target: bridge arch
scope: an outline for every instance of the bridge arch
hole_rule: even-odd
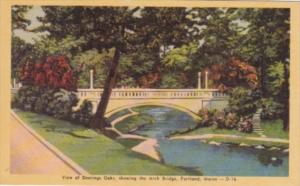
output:
[[[161,106],[176,109],[188,114],[196,120],[200,120],[201,119],[196,113],[189,109],[181,106],[179,105],[167,103],[157,102],[141,102],[143,103],[138,103],[130,104],[118,107],[119,108],[115,108],[106,112],[105,116],[108,117],[109,117],[114,114],[122,110],[126,109],[135,108],[133,107],[148,106]]]

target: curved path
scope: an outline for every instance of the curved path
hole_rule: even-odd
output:
[[[46,174],[69,175],[78,175],[83,173],[86,174],[87,172],[78,170],[78,167],[76,168],[69,164],[71,160],[66,157],[62,154],[58,155],[55,151],[58,151],[50,148],[41,141],[27,125],[21,122],[13,112],[11,115],[11,123],[10,158],[10,172],[13,174]],[[71,163],[75,164],[74,162]]]

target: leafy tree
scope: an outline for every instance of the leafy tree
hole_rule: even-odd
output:
[[[234,56],[239,57],[237,52],[240,45],[241,45],[240,40],[243,39],[245,27],[242,22],[239,18],[238,14],[237,9],[231,8],[210,8],[206,9],[200,8],[195,9],[195,14],[198,18],[198,22],[202,23],[203,21],[203,26],[201,27],[199,32],[196,36],[197,40],[195,41],[199,42],[200,46],[194,58],[204,67],[218,63],[225,63],[229,61],[230,57]]]
[[[150,50],[142,46],[141,46],[133,53],[124,54],[120,59],[120,65],[118,79],[117,86],[130,86],[135,87],[137,86],[145,88],[149,88],[156,87],[159,82],[159,71],[158,66],[159,68],[158,62],[156,57],[157,54]]]
[[[12,70],[11,77],[13,78],[15,78],[19,79],[18,74],[18,68],[25,63],[30,60],[32,60],[31,55],[33,49],[33,45],[25,42],[25,41],[20,38],[16,36],[13,36],[12,39],[11,58],[11,72]]]
[[[79,76],[78,87],[83,88],[89,88],[90,70],[94,70],[94,87],[103,88],[101,85],[103,85],[107,76],[107,73],[109,69],[113,55],[113,51],[112,50],[108,51],[104,51],[101,53],[96,49],[92,49],[81,53],[79,53],[73,57],[73,59],[71,62],[72,66],[77,67],[78,67],[82,65],[82,71]]]
[[[39,40],[35,40],[34,48],[31,54],[33,58],[38,59],[51,55],[63,55],[69,58],[70,59],[74,57],[77,53],[81,51],[80,44],[84,43],[84,39],[82,37],[78,38],[74,37],[70,35],[66,37],[61,39],[57,39],[52,37],[46,36],[42,36]]]
[[[239,9],[239,13],[241,17],[249,22],[248,30],[240,50],[241,56],[259,69],[259,73],[261,90],[263,98],[271,95],[275,96],[276,100],[285,106],[283,115],[282,113],[284,129],[288,131],[289,125],[289,66],[290,50],[289,46],[290,42],[290,9]],[[277,95],[274,95],[270,86],[275,85],[274,74],[268,72],[274,67],[270,67],[275,63],[281,63],[283,68],[277,68],[283,76],[283,80],[278,88],[279,91]],[[281,75],[276,78],[281,79]]]
[[[210,71],[210,77],[214,82],[215,85],[222,91],[227,91],[227,92],[233,88],[238,87],[242,87],[246,88],[255,89],[258,87],[259,83],[256,69],[252,66],[247,63],[235,58],[231,57],[228,63],[215,64],[207,68],[209,69],[206,70]]]
[[[232,56],[239,56],[237,52],[240,44],[240,41],[243,37],[245,27],[242,21],[238,19],[237,9],[229,8],[195,8],[191,10],[191,15],[194,22],[193,28],[194,28],[192,37],[194,41],[179,48],[174,48],[168,52],[163,60],[163,62],[165,69],[170,69],[170,71],[180,74],[181,71],[184,75],[179,75],[184,79],[188,79],[182,87],[190,88],[195,87],[197,83],[196,81],[198,72],[206,70],[209,66],[216,65],[221,65],[229,62]]]
[[[11,8],[12,26],[12,34],[13,32],[12,39],[12,43],[11,52],[12,56],[11,63],[11,68],[12,72],[11,74],[12,78],[17,78],[18,80],[17,74],[17,70],[19,65],[25,63],[30,58],[29,54],[32,49],[32,45],[27,43],[23,40],[15,35],[13,31],[14,31],[18,29],[26,30],[26,28],[31,24],[30,20],[26,18],[26,14],[31,8],[31,6],[14,6]]]
[[[197,79],[197,75],[200,70],[202,66],[196,58],[196,54],[199,48],[199,44],[195,43],[196,42],[192,42],[177,48],[172,49],[168,52],[166,54],[162,61],[163,73],[162,77],[162,81],[160,87],[164,88],[168,88],[169,86],[173,88],[190,88],[195,87],[197,83],[195,80]]]
[[[52,37],[59,39],[65,38],[68,34],[78,38],[83,36],[86,42],[82,46],[83,50],[87,50],[95,48],[100,51],[112,49],[114,52],[109,72],[104,86],[104,90],[94,118],[91,123],[91,128],[99,128],[103,131],[105,121],[104,116],[112,89],[116,85],[117,75],[117,71],[121,55],[135,50],[139,45],[144,44],[154,49],[159,49],[163,44],[168,45],[179,45],[186,41],[187,31],[186,22],[190,21],[186,16],[188,13],[185,8],[146,8],[142,9],[138,7],[134,8],[122,7],[43,7],[46,16],[38,19],[45,24],[37,30],[44,31],[48,31]],[[153,16],[146,16],[148,15],[155,15]]]
[[[12,30],[19,29],[21,29],[26,30],[27,26],[29,26],[31,22],[25,16],[28,11],[29,10],[33,7],[30,6],[13,6],[11,10],[12,10]]]
[[[279,62],[288,65],[289,53],[289,45],[290,41],[289,36],[289,24],[290,14],[289,9],[240,9],[239,13],[241,17],[249,22],[248,30],[243,40],[240,54],[242,58],[258,68],[260,72],[261,90],[264,97],[271,93],[267,88],[268,80],[268,75],[267,70],[269,66],[276,62]]]

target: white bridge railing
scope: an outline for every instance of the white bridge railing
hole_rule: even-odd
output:
[[[223,98],[227,97],[227,95],[223,93],[219,92],[219,90],[215,89],[142,89],[138,88],[138,89],[134,88],[130,89],[131,88],[127,89],[113,89],[111,96],[112,99],[128,99],[132,98],[137,99],[177,99],[175,98],[180,99],[186,98],[184,99],[193,98]],[[77,94],[78,98],[83,99],[93,99],[100,98],[103,92],[103,89],[78,89]]]

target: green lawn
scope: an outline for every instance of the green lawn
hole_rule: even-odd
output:
[[[254,137],[258,137],[260,136],[256,133],[246,133],[240,132],[236,130],[223,129],[219,129],[215,126],[210,126],[212,127],[204,127],[193,130],[192,130],[188,132],[180,131],[184,133],[180,134],[176,134],[176,136],[181,135],[193,135],[212,134],[226,134],[244,136]],[[282,120],[276,120],[274,121],[262,121],[261,124],[262,129],[264,133],[267,137],[278,138],[288,139],[289,137],[289,133],[286,131],[282,130]]]
[[[74,125],[69,122],[57,119],[47,116],[34,113],[17,110],[15,111],[21,118],[25,122],[49,142],[55,146],[66,155],[76,162],[86,170],[92,174],[108,174],[115,175],[119,174],[126,175],[188,175],[195,174],[195,172],[176,167],[168,166],[158,162],[148,157],[132,151],[128,148],[139,142],[135,141],[125,140],[115,141],[103,135],[96,133],[92,130],[87,129],[77,125]],[[198,174],[202,174],[199,171]]]
[[[289,137],[289,132],[285,131],[281,128],[283,128],[282,120],[277,120],[273,121],[262,121],[261,126],[263,130],[265,135],[268,137],[281,138],[288,139]]]

